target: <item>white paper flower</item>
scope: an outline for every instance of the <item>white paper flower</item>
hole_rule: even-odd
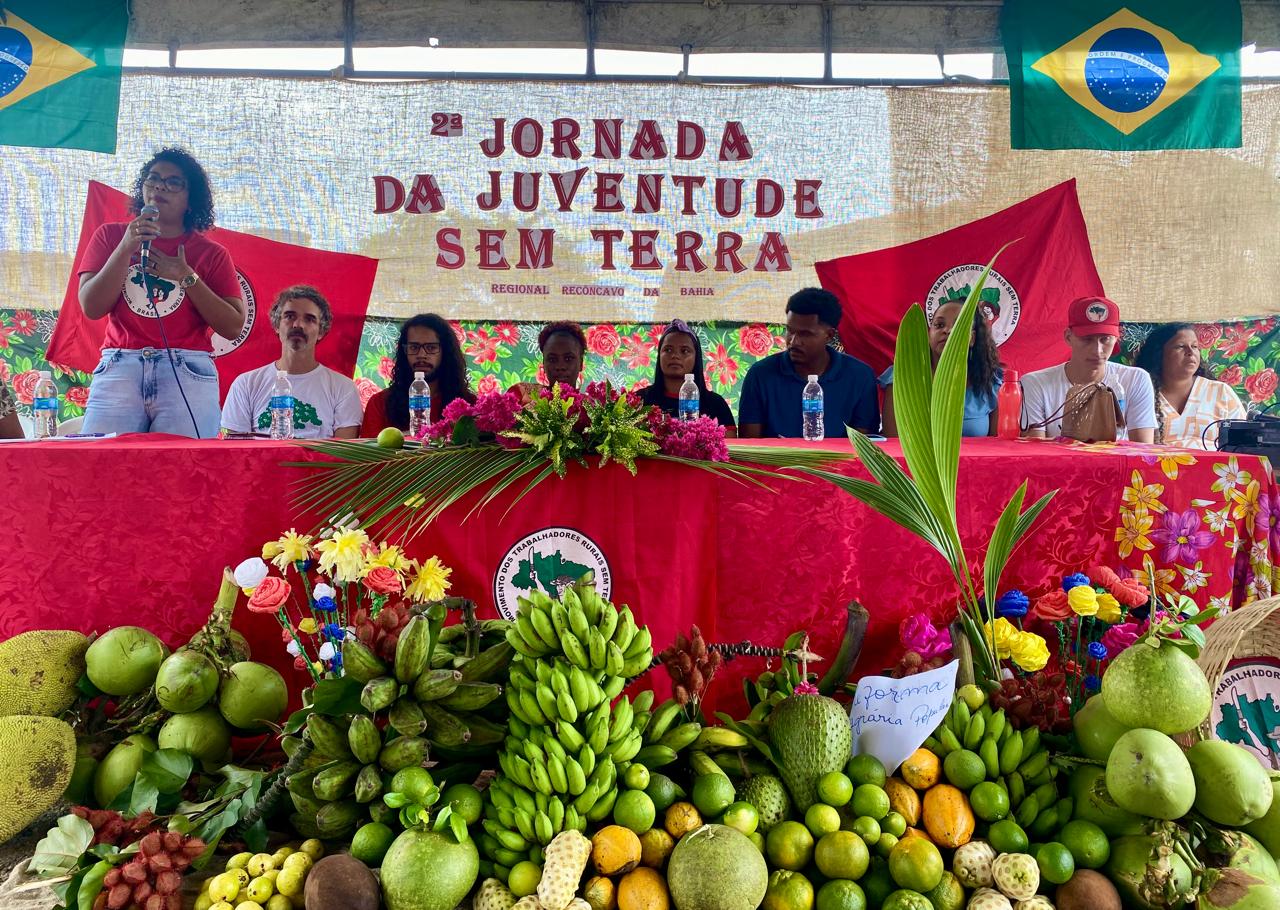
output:
[[[237,584],[243,589],[249,589],[256,588],[269,574],[268,566],[259,556],[243,560],[234,570],[234,578]]]
[[[327,661],[333,659],[336,652],[335,646],[331,642],[325,641],[320,647],[317,655],[320,660]]]
[[[290,655],[295,657],[300,656],[301,650],[297,640],[290,640],[286,646],[286,650]]]
[[[323,583],[318,583],[313,587],[312,592],[313,600],[319,600],[326,597],[333,598],[337,595],[335,591],[330,585]]]

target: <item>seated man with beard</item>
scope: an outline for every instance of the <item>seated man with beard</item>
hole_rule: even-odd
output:
[[[429,387],[431,403],[430,418],[433,423],[440,419],[442,410],[457,397],[474,403],[475,397],[469,389],[465,363],[456,336],[446,320],[435,314],[419,314],[407,320],[401,327],[395,351],[395,360],[390,385],[372,396],[366,404],[360,430],[360,437],[376,437],[382,429],[393,426],[407,432],[409,428],[409,387],[414,380],[414,372],[422,372]]]

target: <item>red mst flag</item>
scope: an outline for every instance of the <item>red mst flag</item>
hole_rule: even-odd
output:
[[[1025,373],[1065,361],[1069,353],[1062,339],[1069,303],[1079,296],[1104,295],[1093,258],[1073,179],[989,216],[933,236],[891,248],[815,263],[821,285],[836,294],[844,308],[839,331],[845,350],[868,363],[878,374],[892,363],[899,323],[912,302],[922,304],[928,317],[941,302],[965,299],[985,266],[1004,244],[1017,240],[1001,254],[985,284],[979,306],[991,326],[1004,364]]]
[[[352,377],[378,262],[368,257],[309,248],[216,227],[206,235],[227,249],[235,266],[249,315],[239,337],[230,341],[213,334],[213,354],[218,370],[222,397],[236,376],[280,358],[280,342],[269,321],[269,311],[278,291],[295,284],[311,284],[320,290],[333,309],[333,326],[317,347],[317,358],[330,368]],[[106,328],[106,319],[88,320],[78,302],[79,264],[95,231],[101,224],[130,220],[128,195],[103,184],[91,181],[75,260],[58,319],[46,356],[50,362],[88,372],[96,367]]]

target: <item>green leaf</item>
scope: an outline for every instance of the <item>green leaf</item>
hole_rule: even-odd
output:
[[[110,862],[100,861],[85,872],[77,890],[76,905],[83,910],[89,910],[103,887],[103,879],[113,866]]]
[[[455,813],[451,813],[449,817],[449,824],[454,837],[459,843],[463,843],[470,837],[465,819],[459,814]]]
[[[1205,647],[1206,641],[1205,634],[1198,626],[1187,624],[1182,629],[1183,634],[1201,648]]]
[[[477,445],[480,441],[480,435],[474,418],[468,415],[462,417],[455,423],[452,434],[452,443],[456,445]]]
[[[139,771],[135,777],[133,784],[112,803],[113,807],[123,800],[127,800],[127,814],[134,817],[144,812],[156,812],[160,798],[160,791],[154,778],[145,772]]]
[[[283,729],[286,734],[297,733],[305,724],[308,717],[313,713],[325,716],[337,716],[361,712],[362,708],[359,699],[362,687],[354,678],[342,677],[337,679],[321,679],[313,685],[311,696],[311,704],[296,711],[288,718]]]
[[[934,447],[930,408],[934,380],[927,338],[928,332],[924,311],[914,303],[902,320],[897,338],[894,362],[894,405],[900,433],[900,444],[912,478],[930,512],[939,517],[947,511],[947,498],[944,494]]]
[[[160,749],[145,755],[140,772],[151,778],[159,793],[170,795],[182,791],[194,768],[194,763],[191,755],[176,749]]]
[[[37,874],[46,877],[66,874],[78,864],[82,855],[89,849],[94,837],[94,829],[87,820],[69,814],[58,818],[55,826],[37,843],[34,854],[30,862],[30,869]]]

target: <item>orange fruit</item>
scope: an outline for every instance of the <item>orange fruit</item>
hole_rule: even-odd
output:
[[[588,881],[583,891],[583,897],[593,910],[617,910],[617,899],[616,888],[612,880],[603,876],[595,876]]]
[[[673,804],[667,809],[664,815],[663,826],[669,835],[677,841],[687,833],[701,826],[703,822],[698,810],[690,803],[681,801]]]
[[[908,826],[914,826],[919,823],[921,814],[921,801],[919,795],[902,779],[894,777],[886,781],[884,789],[889,798],[891,810],[897,812],[905,819]]]
[[[797,871],[804,869],[812,860],[815,846],[815,842],[812,834],[805,825],[795,821],[784,821],[774,826],[766,835],[766,855],[772,867],[786,870]]]
[[[766,893],[760,910],[813,910],[815,895],[813,887],[806,877],[795,871],[778,870],[770,873]]]
[[[596,869],[601,875],[611,876],[629,872],[637,866],[641,859],[642,850],[639,837],[630,829],[617,825],[609,825],[596,833],[592,840],[591,858]]]
[[[663,828],[652,828],[640,836],[641,850],[641,865],[659,870],[664,865],[675,845],[674,839]]]
[[[656,870],[646,867],[639,867],[625,875],[619,883],[617,891],[618,910],[669,910],[670,900],[665,881]]]
[[[940,759],[934,753],[923,747],[918,749],[901,764],[900,771],[902,778],[912,787],[918,790],[925,790],[933,786],[939,779],[941,767]]]
[[[894,881],[902,888],[923,893],[929,892],[940,883],[945,867],[940,851],[932,842],[922,837],[903,837],[889,854],[889,870]]]

